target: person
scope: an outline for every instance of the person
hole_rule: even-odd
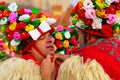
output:
[[[81,46],[80,47],[77,51],[74,52],[74,54],[79,55],[84,59],[83,61],[84,63],[88,61],[88,59],[96,60],[98,62],[105,72],[109,76],[111,80],[120,80],[119,75],[120,77],[120,68],[119,70],[120,64],[120,42],[119,40],[114,38],[114,34],[118,34],[116,33],[119,32],[119,25],[120,27],[119,18],[120,18],[118,10],[119,10],[119,7],[120,1],[116,0],[117,1],[109,1],[111,2],[105,1],[99,2],[99,0],[94,1],[88,0],[85,0],[78,2],[78,4],[73,8],[71,12],[72,20],[72,24],[76,26],[78,29],[79,34],[83,36],[78,36],[80,37],[79,40]],[[67,59],[66,54],[65,56],[60,54],[58,56],[58,53],[55,57],[62,59],[62,62]],[[71,69],[66,69],[69,70]],[[68,74],[70,73],[65,73]],[[68,63],[67,61],[66,63]],[[65,70],[64,68],[63,70]],[[99,71],[101,71],[100,69]],[[89,74],[88,76],[90,76]],[[106,80],[105,78],[104,80]]]
[[[4,9],[1,9],[2,14],[0,20],[0,24],[1,26],[5,26],[4,29],[5,29],[4,40],[8,45],[9,50],[9,54],[12,58],[11,60],[11,58],[2,62],[0,66],[1,66],[2,71],[0,71],[0,74],[4,73],[6,75],[3,75],[0,79],[3,80],[18,80],[16,79],[22,80],[43,80],[41,76],[42,74],[42,68],[40,71],[40,66],[42,61],[46,58],[50,58],[51,63],[54,63],[54,57],[53,55],[55,54],[53,39],[51,35],[51,34],[53,31],[53,24],[57,21],[53,18],[50,18],[46,16],[42,13],[36,8],[29,9],[23,8],[22,8],[15,2],[11,2],[7,7],[4,5],[0,5]],[[12,68],[9,68],[11,72],[9,73],[6,72],[8,71],[3,71],[5,70],[3,69],[8,70],[7,67],[4,67],[4,64]],[[30,78],[33,77],[33,72],[35,72],[36,76],[35,78]],[[15,66],[18,66],[18,68],[15,68]],[[6,77],[7,74],[10,77]],[[55,75],[50,75],[53,76],[52,78],[54,78],[54,76]],[[37,79],[36,77],[38,77],[39,74],[39,78]],[[11,67],[11,63],[13,63],[12,65]],[[28,75],[26,74],[30,74],[31,75]],[[58,68],[57,65],[56,68]],[[36,70],[38,70],[38,71],[34,71]],[[25,74],[22,73],[26,72],[25,73]],[[54,64],[52,65],[55,66]],[[26,64],[26,69],[25,67]],[[32,63],[31,61],[32,59]],[[26,75],[26,77],[24,76]],[[30,67],[27,67],[28,66]],[[37,69],[34,69],[35,68]],[[22,69],[24,70],[21,70]],[[14,72],[15,71],[17,72]]]

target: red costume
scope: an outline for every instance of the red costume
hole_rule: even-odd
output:
[[[102,38],[100,39],[99,39],[96,41],[89,44],[88,44],[81,46],[82,48],[80,50],[79,55],[84,57],[85,60],[88,59],[88,58],[97,60],[102,66],[106,73],[114,80],[120,80],[119,75],[120,77],[120,67],[119,69],[120,65],[120,41],[119,41],[115,39],[111,39],[113,38],[109,39],[105,38],[106,39]]]

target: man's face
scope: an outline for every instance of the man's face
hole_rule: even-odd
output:
[[[50,33],[46,33],[38,39],[35,44],[36,44],[36,45],[40,52],[41,50],[42,54],[46,55],[49,54],[54,54],[55,53],[53,40],[51,34]]]

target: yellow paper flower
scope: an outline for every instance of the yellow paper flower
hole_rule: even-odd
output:
[[[69,41],[68,40],[64,40],[63,44],[64,42],[64,47],[67,48],[69,47]]]
[[[13,52],[17,50],[17,47],[15,46],[10,46],[10,51]]]
[[[47,19],[46,16],[42,16],[40,19],[41,22],[46,20]]]
[[[59,32],[58,31],[55,35],[55,38],[61,40],[62,40],[62,34]]]
[[[117,16],[120,17],[120,10],[117,10],[116,13]]]
[[[75,14],[72,18],[72,20],[78,20],[79,17],[78,14]]]
[[[28,24],[25,28],[26,31],[28,32],[34,29],[34,25]]]
[[[17,22],[15,20],[14,22],[10,24],[9,29],[12,31],[16,29]]]
[[[96,0],[95,2],[97,6],[101,9],[104,9],[105,8],[104,4],[104,0]]]

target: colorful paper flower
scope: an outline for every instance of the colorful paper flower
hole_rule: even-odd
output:
[[[18,8],[18,4],[17,6],[16,2],[14,2],[10,3],[10,5],[8,7],[8,9],[12,12],[16,12]]]
[[[83,0],[77,3],[81,3],[82,7],[83,8],[79,7],[78,8],[78,4],[72,9],[70,15],[71,13],[72,20],[72,24],[75,25],[76,25],[76,27],[83,29],[89,32],[90,31],[92,32],[93,30],[93,34],[96,34],[96,36],[103,36],[104,34],[104,37],[113,37],[114,34],[119,34],[114,32],[118,32],[119,29],[120,31],[120,27],[116,28],[118,30],[113,29],[113,26],[117,24],[120,26],[120,0]],[[72,11],[74,10],[76,9],[76,11]],[[108,31],[109,30],[111,31]]]
[[[53,29],[50,27],[57,21],[53,18],[48,17],[43,14],[44,13],[39,12],[39,9],[36,8],[28,9],[22,7],[21,9],[20,5],[15,2],[11,2],[13,3],[8,4],[8,6],[3,4],[1,2],[0,5],[2,4],[2,6],[0,12],[0,26],[4,26],[4,33],[3,35],[5,42],[9,44],[9,50],[10,48],[9,52],[14,56],[14,52],[16,52],[22,48],[23,49],[27,44],[27,43],[33,40],[37,40],[37,39],[42,36],[41,35]],[[26,44],[22,44],[25,42],[23,41],[27,42]],[[41,31],[41,32],[39,31],[40,29]]]
[[[75,26],[71,25],[73,26],[66,26],[68,27],[62,26],[57,26],[55,29],[55,30],[52,35],[53,36],[55,45],[55,49],[56,53],[69,54],[70,54],[71,49],[78,46],[77,37],[78,37],[77,32],[77,28],[76,30]]]

